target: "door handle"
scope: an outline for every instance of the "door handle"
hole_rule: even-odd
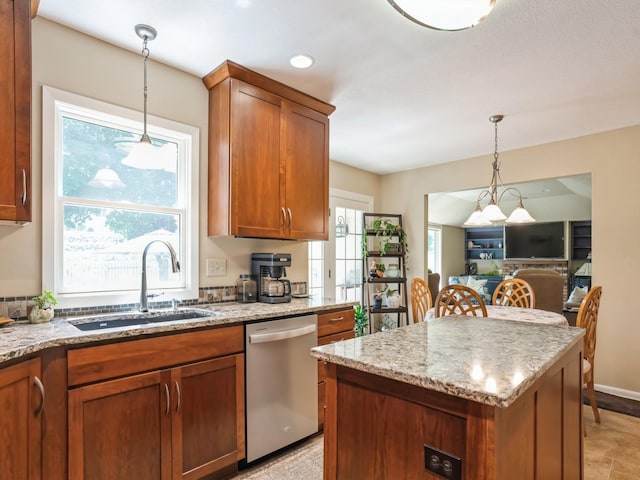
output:
[[[168,385],[165,382],[164,386],[166,401],[165,415],[169,415],[170,409],[170,394]]]
[[[292,225],[292,213],[290,208],[287,208],[288,215],[289,219],[288,228],[290,232]]]
[[[27,197],[27,189],[26,174],[26,170],[22,168],[22,187],[23,191],[21,199],[23,207],[24,206],[26,205]]]
[[[34,416],[36,416],[36,417],[42,413],[44,407],[45,399],[45,392],[44,387],[40,379],[36,376],[34,378],[34,384],[38,389],[40,393],[41,397],[41,401],[39,406],[38,406],[34,412]]]
[[[285,228],[286,224],[286,212],[284,207],[281,208],[282,219],[281,228]]]
[[[316,328],[315,323],[290,329],[260,334],[253,334],[249,335],[249,342],[253,344],[258,343],[263,343],[287,339],[293,338],[315,332]]]
[[[176,403],[176,410],[174,411],[178,412],[180,411],[181,403],[181,392],[180,387],[178,381],[176,381],[174,382],[176,393],[177,398]]]

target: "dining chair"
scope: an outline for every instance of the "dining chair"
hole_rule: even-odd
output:
[[[416,277],[411,280],[411,301],[413,322],[417,323],[424,320],[427,312],[432,306],[433,301],[431,292],[425,280]]]
[[[594,367],[596,340],[596,331],[599,307],[602,293],[602,286],[594,286],[589,291],[581,303],[576,319],[576,326],[585,329],[583,353],[583,386],[587,389],[590,403],[596,423],[600,423],[600,417],[596,401],[594,385]],[[586,437],[586,428],[584,428],[584,417],[583,420],[583,428]]]
[[[500,282],[494,291],[492,301],[492,305],[509,306],[528,308],[535,308],[535,292],[528,282],[520,278],[509,278]]]
[[[460,314],[487,317],[487,310],[484,302],[480,294],[473,289],[465,285],[459,284],[449,284],[442,288],[437,296],[434,307],[434,313],[436,318],[448,315]]]

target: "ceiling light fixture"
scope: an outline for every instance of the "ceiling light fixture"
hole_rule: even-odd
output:
[[[475,26],[488,16],[495,4],[495,0],[433,0],[429,1],[421,0],[387,0],[391,5],[405,17],[420,25],[437,30],[454,31],[463,30]]]
[[[305,69],[310,67],[313,65],[314,61],[313,57],[305,54],[298,54],[290,58],[290,63],[293,67],[301,69]]]
[[[138,143],[134,145],[130,152],[122,161],[123,165],[141,169],[161,169],[165,167],[164,162],[156,162],[154,157],[157,155],[159,148],[153,145],[147,131],[147,61],[149,56],[148,41],[154,40],[157,36],[157,32],[153,27],[143,24],[139,24],[134,27],[136,33],[143,41],[142,55],[144,64],[144,94],[143,133]]]
[[[88,185],[95,188],[122,189],[126,186],[122,181],[116,172],[110,168],[106,167],[98,170],[95,176],[92,180],[88,182]]]
[[[536,221],[524,207],[522,194],[516,187],[505,187],[502,181],[499,170],[500,166],[498,159],[498,137],[497,124],[505,117],[502,115],[493,115],[488,119],[494,124],[495,136],[495,143],[494,160],[492,164],[493,171],[491,181],[489,187],[481,192],[478,197],[475,209],[463,225],[466,226],[473,226],[490,225],[504,220],[507,223],[532,223]],[[507,193],[519,199],[518,205],[507,219],[499,205],[505,193]],[[489,196],[489,204],[482,208],[480,203]],[[498,196],[498,186],[504,189]]]

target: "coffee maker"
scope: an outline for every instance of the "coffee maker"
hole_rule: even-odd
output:
[[[289,280],[285,279],[286,275],[285,267],[291,266],[291,254],[286,253],[282,254],[272,253],[253,253],[251,258],[252,262],[252,276],[256,281],[258,289],[258,301],[268,303],[285,303],[291,301],[291,285]]]

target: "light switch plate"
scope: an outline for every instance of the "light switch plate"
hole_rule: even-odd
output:
[[[219,276],[226,276],[226,259],[207,259],[206,266],[207,270],[206,271],[208,277]]]

